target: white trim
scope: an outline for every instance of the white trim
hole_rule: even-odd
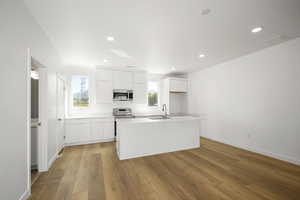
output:
[[[31,78],[30,74],[31,70],[31,55],[29,47],[27,50],[26,66],[26,70],[27,88],[26,87],[27,91],[27,117],[26,115],[27,121],[26,133],[27,143],[27,150],[26,148],[27,154],[27,184],[25,193],[21,196],[20,200],[29,198],[26,196],[29,195],[30,195],[31,189]]]
[[[57,133],[56,139],[57,147],[56,147],[58,152],[59,152],[64,148],[65,144],[66,133],[65,128],[66,112],[67,112],[66,108],[67,102],[66,96],[67,98],[66,89],[66,79],[62,76],[60,74],[56,73],[56,111],[57,109],[56,116],[57,120],[61,117],[59,116],[58,115],[58,109],[59,97],[58,93],[59,89],[58,86],[59,80],[62,81],[63,85],[64,104],[64,113],[62,118],[63,122],[63,129],[64,139],[62,144],[61,145],[60,137],[60,133]]]
[[[240,148],[246,150],[256,153],[266,156],[283,161],[298,165],[300,166],[300,160],[298,160],[294,158],[287,156],[276,153],[275,153],[261,149],[248,146],[249,145],[243,145],[230,143],[213,138],[208,137],[204,137],[202,138],[207,138],[222,143],[232,146]]]
[[[19,199],[20,200],[27,200],[29,198],[31,194],[30,190],[26,190],[21,196]]]
[[[92,144],[96,143],[109,142],[115,141],[115,138],[110,138],[108,139],[104,139],[92,140],[80,142],[66,143],[65,146],[74,146],[79,145]]]
[[[39,122],[41,122],[41,126],[38,126],[38,169],[41,173],[48,170],[48,119],[48,75],[47,68],[43,67],[39,67],[38,70],[40,79],[39,80]]]
[[[48,164],[47,168],[48,166],[48,170],[49,170],[55,161],[58,157],[59,151],[57,151],[49,161]]]

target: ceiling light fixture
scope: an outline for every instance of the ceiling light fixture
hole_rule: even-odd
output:
[[[104,58],[103,62],[106,63],[109,61],[105,59]]]
[[[252,29],[251,32],[253,33],[257,33],[262,31],[264,29],[261,27],[256,27]]]
[[[200,54],[199,57],[200,58],[204,58],[206,56],[204,54]]]
[[[111,41],[110,42],[115,40],[114,37],[110,36],[108,36],[107,39],[107,41]]]
[[[31,73],[31,78],[37,80],[39,79],[39,75],[37,71],[32,70]]]
[[[174,71],[177,69],[174,67],[172,67],[171,70]]]
[[[210,14],[211,10],[209,8],[205,8],[207,9],[203,9],[201,12],[201,15],[205,16],[206,15]]]

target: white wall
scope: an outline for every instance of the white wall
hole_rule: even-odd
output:
[[[300,83],[300,38],[296,39],[225,63],[189,74],[190,81],[189,112],[198,114],[202,116],[202,136],[233,145],[238,146],[286,160],[292,162],[300,164]]]
[[[26,66],[27,48],[31,48],[33,57],[46,66],[50,68],[58,67],[60,64],[60,59],[59,57],[44,33],[29,13],[23,2],[18,0],[0,0],[0,22],[1,26],[0,35],[0,61],[1,59],[0,74],[1,100],[0,101],[0,128],[1,132],[0,147],[0,199],[13,200],[17,200],[25,193],[28,188],[27,182],[28,178],[27,155],[27,140],[26,136],[27,120],[27,94]]]

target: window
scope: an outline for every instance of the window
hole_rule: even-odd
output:
[[[149,83],[148,81],[148,106],[158,106],[158,94],[159,86],[159,82],[150,81]]]
[[[86,76],[72,76],[71,84],[72,94],[73,106],[76,107],[88,107],[89,105],[89,92],[88,87],[89,89],[88,77]]]

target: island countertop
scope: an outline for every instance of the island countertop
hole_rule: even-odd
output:
[[[168,116],[168,118],[166,119],[161,119],[157,118],[158,116],[141,117],[131,118],[121,118],[116,120],[118,124],[127,123],[161,123],[173,121],[178,121],[195,120],[199,120],[200,118],[196,116],[188,115],[184,116]]]

